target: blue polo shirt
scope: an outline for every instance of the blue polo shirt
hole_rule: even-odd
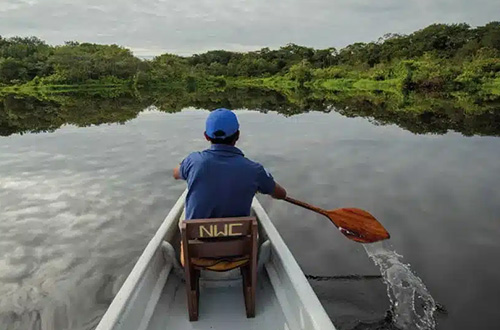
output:
[[[253,197],[258,192],[270,194],[274,191],[275,182],[271,174],[260,164],[245,158],[241,150],[233,146],[218,144],[213,144],[210,149],[200,152],[193,152],[181,162],[180,171],[182,178],[188,182],[188,192],[186,202],[186,219],[192,219],[249,216]]]

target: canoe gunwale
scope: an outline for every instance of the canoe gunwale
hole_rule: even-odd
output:
[[[279,278],[281,272],[285,272],[285,277],[290,283],[303,305],[299,310],[297,315],[293,312],[288,315],[290,319],[291,323],[298,325],[297,329],[305,329],[304,318],[304,314],[308,315],[314,329],[329,330],[337,330],[332,322],[294,257],[279,234],[266,212],[256,198],[251,205],[256,215],[259,220],[259,224],[267,235],[272,247],[272,252],[273,256],[270,261],[266,263],[265,267],[273,285],[276,294],[285,312],[290,309],[286,293],[286,288],[275,287],[281,282]]]
[[[156,233],[150,241],[134,266],[104,315],[95,330],[105,330],[114,329],[116,325],[120,322],[120,317],[125,310],[128,303],[132,297],[142,278],[150,266],[150,262],[158,250],[161,249],[161,245],[164,240],[170,233],[173,227],[177,228],[177,223],[184,210],[185,198],[187,193],[186,189],[174,205],[160,226]]]

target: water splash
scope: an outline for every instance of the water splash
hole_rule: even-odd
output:
[[[421,279],[413,273],[409,266],[401,261],[402,257],[390,248],[389,244],[385,242],[379,242],[370,244],[363,244],[368,255],[380,269],[384,281],[387,286],[387,291],[391,304],[391,309],[394,323],[397,327],[402,329],[429,330],[435,329],[435,325],[434,313],[437,308],[435,301],[428,291]]]

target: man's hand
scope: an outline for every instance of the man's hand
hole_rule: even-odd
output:
[[[275,187],[273,192],[271,195],[273,198],[278,199],[285,199],[287,195],[287,193],[285,189],[280,185],[277,183],[275,183]]]
[[[173,169],[173,175],[174,179],[178,180],[181,179],[182,179],[180,171],[180,165],[178,166],[177,167]]]

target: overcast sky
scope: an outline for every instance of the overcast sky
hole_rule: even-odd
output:
[[[264,47],[276,48],[289,42],[317,48],[342,47],[357,41],[374,41],[386,33],[409,33],[436,22],[451,23],[466,22],[473,26],[482,25],[493,20],[500,20],[500,0],[288,0],[284,1],[268,0],[0,0],[0,35],[5,37],[16,36],[37,36],[51,44],[59,44],[71,40],[110,44],[114,43],[131,48],[137,56],[151,56],[166,52],[187,55],[213,49],[224,49],[238,51],[254,50]]]

